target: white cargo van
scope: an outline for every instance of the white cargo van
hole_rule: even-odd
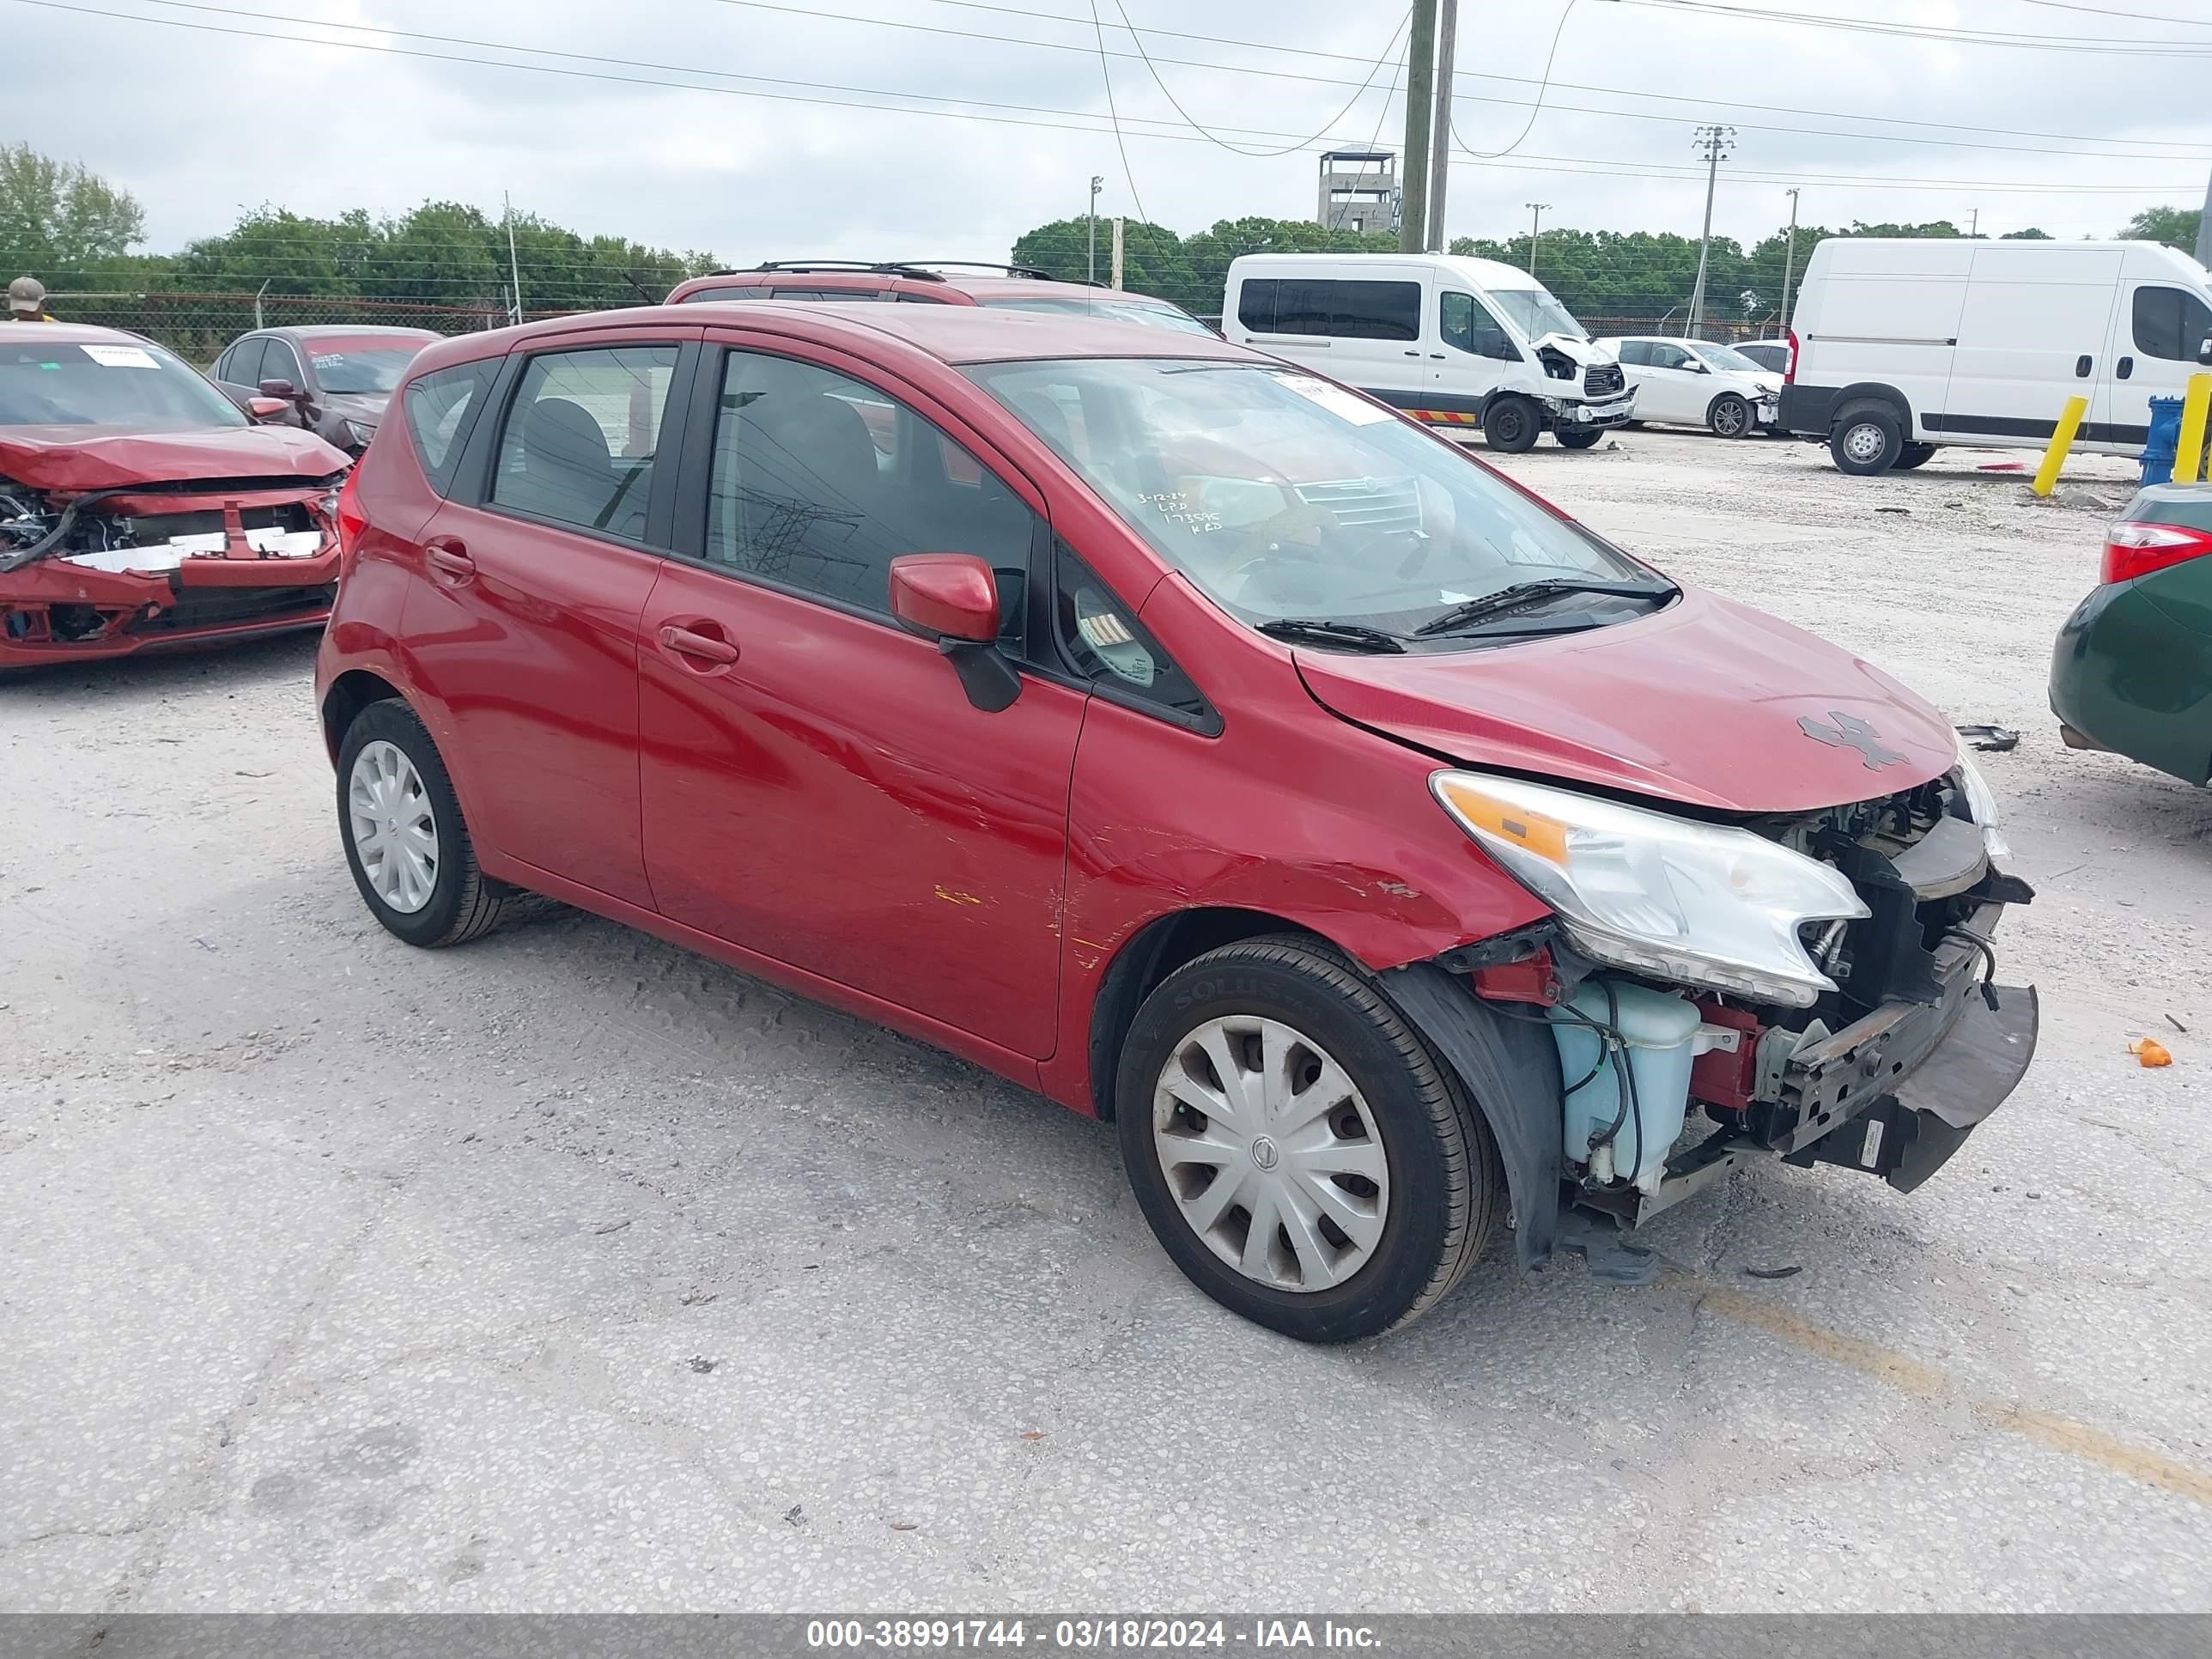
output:
[[[1230,267],[1222,326],[1230,339],[1296,362],[1368,392],[1453,436],[1470,436],[1480,428],[1492,449],[1524,452],[1547,429],[1566,447],[1585,448],[1634,416],[1634,401],[1620,368],[1546,289],[1526,272],[1494,261],[1439,255],[1253,255],[1237,258]]]
[[[2212,276],[2190,256],[2154,243],[1832,239],[1820,242],[1810,258],[1790,325],[1791,356],[1780,404],[1780,426],[1804,438],[1827,442],[1838,468],[1859,475],[1923,465],[1942,445],[2034,448],[2045,447],[2069,397],[2089,399],[2075,447],[2097,453],[2135,454],[2146,442],[2151,396],[2181,396],[2189,375],[2212,362]]]

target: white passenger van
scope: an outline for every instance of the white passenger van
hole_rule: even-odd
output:
[[[1492,449],[1525,452],[1546,429],[1569,448],[1586,448],[1635,414],[1621,368],[1549,292],[1525,271],[1496,262],[1450,255],[1320,255],[1241,256],[1230,267],[1222,326],[1229,338],[1300,363],[1367,392],[1454,436],[1470,436],[1480,428]]]
[[[1858,475],[1921,465],[1943,444],[2039,449],[2045,446],[2069,397],[2089,399],[2075,448],[2133,455],[2146,443],[2151,396],[2181,396],[2189,375],[2212,362],[2212,276],[2190,256],[2155,243],[1832,239],[1820,243],[1810,258],[1790,325],[1791,358],[1780,403],[1780,426],[1800,437],[1828,443],[1838,469]]]

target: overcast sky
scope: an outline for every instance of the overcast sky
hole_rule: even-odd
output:
[[[939,0],[832,0],[783,7],[720,0],[237,0],[222,5],[70,0],[67,9],[0,0],[9,67],[0,136],[85,162],[140,198],[154,251],[169,251],[264,202],[307,214],[400,211],[428,197],[516,205],[574,228],[750,261],[782,255],[1005,258],[1012,238],[1041,222],[1080,212],[1091,174],[1104,175],[1102,213],[1137,211],[1187,233],[1225,217],[1312,216],[1316,155],[1243,156],[1195,135],[1133,55],[1108,60],[1127,134],[1127,169],[1110,131],[1089,0],[982,6]],[[2142,205],[2200,202],[2212,156],[2212,56],[2014,50],[1780,25],[1637,0],[1573,0],[1543,112],[1521,139],[1564,0],[1462,0],[1456,127],[1465,146],[1511,155],[1452,167],[1451,234],[1510,235],[1543,200],[1547,226],[1698,231],[1703,179],[1644,173],[1692,164],[1695,124],[1725,119],[1739,130],[1720,184],[1716,229],[1749,242],[1787,218],[1786,185],[1801,183],[1807,222],[1948,217],[1998,233],[2033,223],[2060,235],[2110,235]],[[1405,14],[1386,0],[1123,0],[1170,93],[1218,137],[1253,150],[1292,145],[1319,132],[1352,148],[1403,137],[1395,54],[1364,95],[1357,88]],[[1904,23],[2128,42],[2190,41],[2212,54],[2212,1],[1867,0],[1850,11]],[[320,37],[462,58],[503,55],[453,39],[542,50],[538,65],[633,78],[630,83],[210,32],[220,28],[302,34],[305,19],[364,26]],[[1042,125],[774,100],[742,91],[954,108]],[[1110,54],[1133,52],[1115,0],[1100,0]],[[1722,0],[1747,8],[1843,14],[1821,0]],[[1874,117],[1964,123],[1966,131],[1882,124]],[[2096,8],[2163,15],[2162,23],[2096,15]],[[1224,38],[1233,46],[1152,33],[1154,28]],[[635,84],[678,79],[725,91]]]

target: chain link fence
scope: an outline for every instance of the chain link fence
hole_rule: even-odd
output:
[[[205,368],[234,338],[256,328],[319,325],[410,327],[453,335],[503,326],[514,320],[505,307],[495,303],[471,307],[373,301],[356,298],[167,292],[84,291],[50,293],[46,307],[57,320],[112,327],[137,333],[165,346],[187,361]],[[568,313],[555,310],[526,312],[528,321]]]

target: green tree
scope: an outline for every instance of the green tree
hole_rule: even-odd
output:
[[[1165,227],[1132,218],[1124,226],[1124,289],[1183,305],[1193,283],[1182,237]],[[1079,216],[1041,226],[1015,241],[1010,263],[1039,270],[1060,280],[1084,282],[1091,267],[1090,220]],[[1110,280],[1112,222],[1103,216],[1097,222],[1096,268],[1099,282]]]
[[[2033,226],[2016,231],[2005,233],[1998,240],[2054,240],[2051,234]]]
[[[2148,209],[2136,215],[2119,233],[2122,239],[2155,241],[2193,254],[2202,223],[2203,210],[2172,207]]]
[[[78,163],[59,161],[21,143],[0,146],[0,283],[21,274],[37,275],[52,289],[82,288],[98,282],[106,271],[135,264],[130,251],[144,239],[144,215],[136,198]]]

